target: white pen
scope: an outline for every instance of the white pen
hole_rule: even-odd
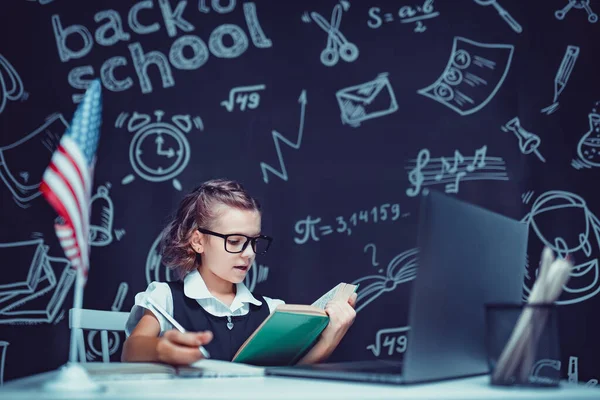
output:
[[[159,305],[151,298],[147,296],[147,302],[157,311],[165,318],[178,330],[182,333],[186,333],[186,330],[170,315]],[[210,358],[209,352],[200,344],[199,349],[205,358]]]

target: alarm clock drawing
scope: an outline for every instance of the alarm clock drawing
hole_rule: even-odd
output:
[[[134,133],[129,150],[129,157],[131,165],[135,174],[129,174],[122,179],[122,184],[126,185],[134,181],[136,175],[147,181],[154,182],[162,182],[171,180],[174,187],[178,190],[182,190],[182,186],[177,177],[187,167],[190,157],[190,146],[186,136],[194,126],[199,129],[203,129],[201,118],[187,115],[177,115],[172,117],[171,121],[163,121],[164,112],[157,109],[154,113],[156,120],[152,121],[150,115],[134,112],[127,124],[127,130]],[[129,116],[126,112],[117,117],[116,127],[122,127]]]

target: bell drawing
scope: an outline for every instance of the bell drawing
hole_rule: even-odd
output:
[[[97,191],[97,192],[91,199],[91,204],[92,210],[90,228],[90,243],[94,246],[106,246],[112,242],[112,230],[114,213],[114,209],[112,201],[108,195],[108,189],[104,186],[100,186]]]

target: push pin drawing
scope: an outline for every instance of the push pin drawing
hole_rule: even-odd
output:
[[[534,153],[542,162],[546,161],[542,155],[537,150],[541,142],[539,136],[528,131],[521,127],[520,122],[518,117],[515,117],[505,124],[501,129],[506,132],[511,131],[516,135],[519,141],[519,145],[520,151],[524,154],[529,154]]]
[[[567,5],[563,9],[555,11],[555,17],[560,20],[564,19],[568,11],[569,11],[573,8],[578,9],[585,9],[588,15],[588,21],[591,23],[596,23],[598,20],[598,15],[591,10],[590,4],[590,0],[569,0]]]
[[[336,65],[340,57],[347,62],[353,62],[358,58],[359,52],[358,47],[354,44],[348,41],[339,29],[342,16],[342,6],[338,3],[333,10],[331,19],[331,23],[328,23],[323,16],[316,12],[310,13],[312,19],[316,22],[318,26],[328,34],[326,47],[321,53],[320,58],[322,63],[326,66],[332,66]]]

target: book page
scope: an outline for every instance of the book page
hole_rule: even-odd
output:
[[[350,297],[357,289],[358,285],[348,284],[342,282],[333,288],[318,299],[311,305],[324,310],[328,302],[334,300],[347,301]]]
[[[328,302],[332,300],[341,288],[345,285],[344,283],[340,283],[326,293],[314,302],[312,305],[321,309],[324,310]]]
[[[297,313],[301,314],[320,315],[326,315],[323,308],[316,307],[312,305],[287,304],[282,304],[276,307],[276,311],[287,312]]]

